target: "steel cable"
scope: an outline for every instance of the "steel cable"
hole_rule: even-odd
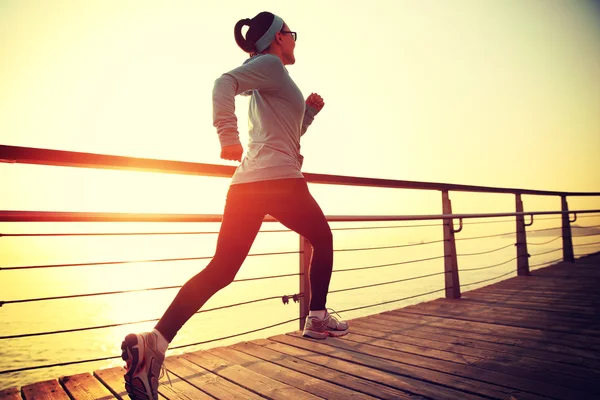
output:
[[[392,303],[402,301],[419,297],[443,291],[447,290],[445,289],[447,288],[444,288],[436,290],[429,292],[423,293],[416,295],[403,298],[394,300],[377,303],[369,305],[352,308],[342,310],[338,311],[339,313],[353,311],[368,308]]]
[[[593,242],[595,243],[591,243],[583,244],[573,245],[573,247],[578,247],[587,246],[596,245],[600,244],[600,242]]]
[[[26,303],[44,301],[89,297],[107,295],[122,294],[139,292],[160,290],[177,289],[183,287],[180,285],[175,286],[170,286],[154,288],[137,289],[129,290],[105,292],[81,294],[74,295],[54,296],[41,298],[25,299],[0,301],[0,307],[9,304]],[[372,266],[335,270],[332,272],[345,272],[379,268],[397,265],[401,265],[427,261],[444,258],[446,256],[439,256],[422,259],[412,260],[396,263],[384,264]],[[287,274],[274,276],[240,279],[233,280],[233,282],[239,282],[260,280],[296,276],[302,275],[298,273],[296,274]],[[18,269],[23,267],[15,267]]]
[[[105,357],[92,359],[80,360],[51,364],[33,366],[0,371],[0,375],[38,369],[64,366],[76,364],[112,360],[121,358],[120,354],[119,356]],[[241,336],[248,334],[257,332],[290,323],[299,320],[299,318],[295,318],[290,320],[248,331],[236,334],[200,342],[177,346],[172,347],[169,349],[177,349],[194,346],[198,345]]]
[[[559,236],[555,238],[546,242],[539,243],[527,242],[527,245],[543,245],[551,243],[563,237],[561,236]]]
[[[444,242],[444,240],[436,240],[438,241],[434,241],[419,243],[408,244],[402,245],[385,246],[377,247],[361,248],[339,249],[333,251],[335,252],[359,251],[372,250],[390,249],[397,248],[401,248],[417,246],[424,245],[439,243]]]
[[[468,225],[487,224],[498,223],[506,223],[510,222],[514,223],[516,221],[513,219],[506,219],[508,220],[489,221],[476,221],[470,222],[472,221],[467,221],[463,222],[463,224]]]
[[[351,268],[334,270],[333,273],[340,272],[345,272],[362,270],[378,268],[393,266],[398,265],[408,264],[426,261],[444,258],[446,256],[436,256],[438,257],[433,257],[429,258],[413,260],[402,262],[397,263],[383,264],[371,266],[355,268]]]
[[[517,259],[517,257],[515,257],[511,259],[502,263],[488,266],[484,267],[470,268],[463,269],[465,268],[460,268],[460,272],[464,272],[471,271],[487,269],[493,268],[499,266],[504,265],[508,263]]]
[[[0,340],[38,336],[42,336],[56,334],[79,332],[84,331],[102,329],[131,325],[150,322],[155,322],[159,321],[159,317],[154,319],[151,319],[104,325],[95,326],[91,327],[77,328],[63,330],[40,332],[14,335],[0,336]],[[282,300],[282,296],[273,296],[265,298],[252,300],[208,309],[202,309],[193,314],[199,314],[245,305],[276,299]],[[304,294],[300,293],[297,297],[304,297]]]
[[[71,295],[57,296],[47,297],[43,298],[23,299],[16,300],[0,301],[0,307],[7,304],[27,303],[32,302],[55,300],[89,297],[107,295],[124,294],[149,291],[153,291],[173,289],[178,289],[182,287],[182,285],[175,286],[169,286],[153,288],[136,289],[128,290],[105,292],[91,293]],[[304,275],[299,273],[292,274],[287,274],[272,276],[250,278],[236,279],[231,282],[235,283],[271,279]]]
[[[511,244],[495,249],[487,251],[477,253],[473,253],[457,254],[457,256],[471,256],[487,254],[492,253],[497,251],[502,250],[509,247],[513,247],[516,245],[511,243]]]
[[[532,265],[528,266],[531,268],[536,267],[542,265],[551,265],[557,262],[559,262],[563,260],[563,258],[561,258],[551,261],[547,261]]]
[[[240,333],[223,337],[194,343],[172,347],[171,349],[177,349],[189,347],[204,344],[222,340],[228,339],[245,335],[257,332],[275,327],[298,321],[301,319],[299,318],[295,318],[289,320],[267,326],[260,328]]]
[[[535,254],[532,254],[531,257],[533,257],[547,254],[562,250],[562,247],[556,249],[544,252]]]
[[[485,279],[480,281],[474,282],[472,282],[468,284],[461,284],[461,288],[463,286],[468,286],[472,285],[486,282],[500,278],[506,276],[510,274],[516,273],[517,272],[512,270],[507,273],[497,276],[493,278]]]
[[[184,231],[182,232],[124,232],[120,233],[116,232],[102,233],[85,232],[87,233],[24,233],[18,234],[4,233],[6,234],[0,233],[0,237],[45,237],[68,236],[137,236],[160,235],[193,235],[218,234],[220,231],[196,231],[192,232]],[[405,225],[383,226],[354,227],[342,228],[331,228],[332,231],[357,230],[387,229],[398,228],[434,227],[441,227],[443,224],[421,224],[419,225]],[[280,233],[293,232],[289,229],[279,229],[275,230],[262,230],[258,233]]]
[[[556,227],[552,228],[547,228],[532,230],[528,230],[527,233],[540,232],[552,230],[556,230],[563,229],[560,227]]]
[[[576,238],[581,237],[582,237],[599,236],[600,234],[600,233],[596,233],[592,234],[588,234],[582,235],[572,236]]]
[[[145,260],[117,261],[105,262],[83,263],[64,264],[42,265],[29,266],[9,267],[0,267],[0,271],[5,270],[16,270],[35,269],[52,268],[71,267],[88,266],[111,265],[129,264],[138,263],[165,262],[186,261],[205,260],[212,259],[214,256],[206,256],[202,257],[176,258]],[[291,254],[300,254],[303,252],[297,251],[290,251],[286,252],[260,253],[248,254],[248,257],[259,256],[288,255]]]
[[[590,229],[596,228],[600,228],[600,225],[586,226],[577,225],[577,228]]]
[[[507,233],[500,234],[486,235],[473,237],[461,238],[455,238],[455,241],[470,240],[486,238],[500,237],[503,236],[514,235],[514,232],[509,232]]]
[[[439,227],[443,226],[443,225],[439,223],[437,224],[429,224],[409,225],[405,225],[383,226],[360,227],[337,228],[331,228],[332,232],[334,230],[344,231],[342,230],[352,230],[379,229],[402,228],[406,228],[429,227]]]
[[[340,289],[327,292],[329,293],[336,293],[354,290],[379,286],[403,282],[407,281],[420,279],[433,276],[445,274],[445,272],[435,273],[431,274],[408,278],[380,283],[374,284],[355,287],[350,288]]]

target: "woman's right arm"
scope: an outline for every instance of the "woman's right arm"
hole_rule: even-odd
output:
[[[224,74],[215,81],[212,94],[213,108],[213,124],[217,130],[221,147],[236,145],[240,145],[237,121],[235,114],[235,96],[246,91],[257,90],[267,91],[275,89],[279,86],[285,72],[283,65],[278,57],[271,55],[263,55],[229,72]]]

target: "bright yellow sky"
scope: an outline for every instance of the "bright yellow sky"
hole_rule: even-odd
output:
[[[297,64],[288,69],[305,95],[318,91],[327,104],[302,141],[304,171],[413,180],[571,191],[600,191],[600,11],[584,1],[466,0],[443,2],[430,0],[392,1],[262,1],[260,8],[253,1],[37,1],[5,0],[0,3],[0,143],[4,144],[226,164],[219,157],[219,145],[212,123],[211,91],[215,78],[243,62],[245,56],[232,39],[235,21],[269,9],[284,18],[292,30],[298,31]],[[55,193],[56,209],[73,209],[59,202],[72,197],[87,204],[89,210],[117,210],[126,200],[104,197],[100,208],[92,189],[105,185],[106,190],[153,186],[152,180],[176,187],[187,179],[157,178],[152,175],[100,175],[87,171],[47,172],[49,188],[64,185],[63,196]],[[6,184],[18,188],[2,208],[38,209],[22,182],[41,176],[39,167],[0,166]],[[247,138],[247,98],[236,101],[242,142]],[[219,212],[227,182],[222,182],[215,194],[217,206],[204,212]],[[338,210],[325,204],[326,213],[339,214]],[[78,194],[68,190],[78,181]],[[160,211],[175,211],[161,203]],[[399,213],[420,213],[408,208]],[[432,201],[439,207],[438,193]]]

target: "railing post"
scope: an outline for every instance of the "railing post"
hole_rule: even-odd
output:
[[[299,297],[300,330],[304,330],[305,320],[309,313],[311,291],[310,284],[310,266],[313,250],[312,245],[303,236],[299,235],[300,242],[299,267],[300,276],[299,283],[299,293],[304,295]]]
[[[527,243],[525,225],[525,219],[524,215],[518,215],[516,218],[516,233],[517,241],[516,245],[517,249],[517,270],[518,276],[526,276],[530,275],[529,266],[529,256],[527,248]],[[516,212],[520,213],[524,212],[523,202],[520,193],[515,194],[516,200]]]
[[[563,262],[574,262],[574,258],[572,240],[570,222],[570,218],[567,199],[566,195],[561,195],[562,211],[563,211],[562,218],[562,228],[563,250]]]
[[[456,250],[455,238],[454,237],[454,226],[452,218],[444,218],[444,229],[445,277],[445,294],[446,298],[457,299],[461,297]],[[451,201],[447,190],[442,190],[442,198],[443,214],[447,215],[451,215],[452,213]]]

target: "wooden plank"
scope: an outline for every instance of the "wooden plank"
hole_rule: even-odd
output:
[[[590,301],[597,300],[594,295],[590,295],[581,292],[573,291],[579,288],[574,285],[569,286],[567,285],[550,287],[542,285],[538,285],[534,283],[501,282],[493,285],[483,287],[468,291],[465,293],[483,293],[487,292],[496,293],[508,292],[519,293],[529,293],[533,295],[547,296],[556,299],[563,297],[575,300],[586,300]],[[560,282],[560,277],[555,279]]]
[[[22,392],[22,397],[26,400],[69,400],[68,396],[56,379],[40,382],[22,387],[21,394]]]
[[[480,357],[474,357],[472,352],[465,351],[458,353],[447,351],[440,351],[436,349],[437,353],[434,357],[447,361],[451,361],[509,375],[514,375],[531,379],[541,382],[546,382],[554,384],[560,381],[560,385],[595,393],[600,389],[600,385],[587,380],[567,375],[563,372],[554,372],[546,368],[540,369],[540,365],[524,365],[514,361],[508,362],[502,359],[498,359],[495,354],[488,354],[488,358]],[[393,350],[398,350],[402,351],[406,348],[404,343],[402,342],[404,338],[398,335],[388,334],[381,338],[369,336],[370,332],[366,329],[364,330],[365,336],[358,333],[362,330],[354,324],[352,331],[344,338],[347,340]],[[423,352],[421,355],[434,356],[432,352]]]
[[[395,311],[383,313],[376,318],[382,323],[386,320],[390,320],[390,324],[397,323],[411,323],[423,326],[431,326],[445,328],[451,327],[464,332],[480,334],[477,338],[503,344],[518,345],[543,350],[578,356],[583,358],[584,360],[588,358],[595,362],[600,362],[599,356],[588,349],[577,347],[571,341],[554,336],[550,333],[542,330],[537,330],[531,329],[525,332],[519,331],[515,332],[516,327],[506,326],[481,322],[442,317],[438,315],[425,315],[413,313],[405,313],[404,310],[395,310]]]
[[[398,310],[398,313],[443,318],[479,324],[484,324],[491,328],[492,327],[523,336],[535,335],[538,336],[543,335],[547,342],[565,345],[571,347],[576,347],[587,350],[600,351],[599,337],[584,334],[584,329],[574,328],[570,332],[568,328],[574,324],[568,324],[556,325],[554,321],[546,319],[542,316],[526,318],[517,316],[495,311],[486,313],[481,311],[469,311],[465,310],[461,313],[455,312],[446,312],[446,310],[424,310],[413,309],[409,310]],[[584,325],[583,320],[580,326]]]
[[[448,318],[459,319],[467,321],[480,322],[517,328],[526,329],[532,329],[540,331],[545,331],[554,336],[580,343],[579,339],[590,341],[592,346],[600,347],[597,343],[600,337],[595,337],[593,331],[599,332],[593,318],[583,319],[571,318],[567,321],[540,311],[534,314],[530,311],[504,308],[506,307],[491,306],[486,304],[460,300],[449,312],[446,305],[436,308],[423,307],[402,309],[402,313],[410,313]]]
[[[521,291],[535,293],[543,293],[547,295],[554,295],[555,297],[566,296],[573,298],[585,298],[592,299],[595,297],[592,293],[591,297],[587,292],[582,292],[572,291],[580,286],[572,283],[570,284],[566,281],[556,276],[555,280],[559,282],[564,282],[565,284],[561,286],[549,286],[541,284],[541,282],[520,282],[516,281],[512,282],[509,281],[501,282],[485,287],[479,288],[473,290],[486,291],[484,290],[499,291],[505,290],[516,291]],[[590,279],[590,277],[586,275],[582,275],[580,276],[586,279]],[[591,279],[593,282],[594,278]]]
[[[124,380],[123,376],[126,372],[125,368],[121,367],[116,367],[107,369],[97,370],[93,373],[94,377],[110,391],[112,395],[119,399],[130,399],[125,389],[124,384]],[[165,399],[164,397],[159,394],[159,399]],[[160,385],[159,388],[160,391]]]
[[[407,343],[400,341],[389,341],[387,335],[379,339],[363,335],[360,334],[360,327],[355,334],[354,328],[355,324],[352,322],[352,330],[350,331],[348,339],[358,343],[366,343],[385,348],[401,351],[406,353],[449,361],[465,364],[475,363],[482,360],[484,358],[469,354],[462,354],[445,351],[423,345],[423,343]],[[366,328],[363,332],[368,333]],[[364,327],[367,325],[361,325]]]
[[[565,304],[559,304],[555,302],[551,302],[546,299],[542,302],[533,300],[529,296],[518,300],[513,300],[511,297],[486,294],[487,295],[480,295],[464,294],[461,299],[463,301],[480,302],[491,306],[500,307],[521,309],[554,313],[558,315],[567,314],[572,317],[588,319],[592,320],[597,311],[597,307],[570,306]]]
[[[183,356],[177,356],[173,357],[166,357],[165,364],[170,373],[187,382],[202,391],[216,398],[232,398],[257,399],[263,399],[254,393],[232,383],[218,375],[199,367],[195,364],[183,358]]]
[[[300,389],[302,393],[307,392],[324,399],[374,399],[374,397],[339,386],[298,372],[290,369],[284,368],[261,359],[233,349],[220,347],[222,348],[207,350],[212,354],[229,362],[236,364],[260,374],[276,380],[292,387]],[[293,398],[302,398],[302,396],[290,396]]]
[[[64,376],[59,379],[59,381],[71,399],[79,400],[80,399],[85,400],[112,399],[116,398],[103,384],[89,373],[80,374],[69,376]]]
[[[530,296],[524,295],[514,299],[512,296],[490,293],[471,294],[467,293],[462,297],[465,299],[493,302],[498,303],[494,306],[509,305],[514,308],[519,307],[525,309],[528,307],[533,308],[533,311],[540,311],[555,317],[564,319],[569,318],[582,318],[593,319],[593,315],[599,307],[598,305],[586,305],[575,302],[567,302],[563,300],[546,298],[541,300],[535,296]]]
[[[490,288],[486,291],[482,291],[478,289],[474,291],[468,291],[464,293],[465,297],[472,294],[484,297],[488,294],[492,296],[503,296],[515,299],[526,298],[545,303],[552,301],[564,304],[580,305],[588,307],[596,307],[600,304],[600,300],[595,298],[577,297],[572,297],[565,294],[558,293],[549,293],[530,290],[529,291],[509,289]]]
[[[457,390],[447,387],[439,386],[435,383],[401,374],[392,373],[388,370],[370,366],[365,363],[356,363],[357,359],[340,359],[323,353],[321,347],[311,348],[304,348],[285,344],[267,339],[246,343],[241,350],[260,357],[271,357],[275,353],[274,360],[287,368],[295,368],[313,374],[318,374],[325,379],[335,379],[339,373],[348,377],[344,383],[350,387],[353,381],[359,383],[363,380],[371,381],[374,386],[380,383],[390,387],[411,393],[411,396],[426,396],[427,398],[456,400],[463,399],[482,399],[478,395]],[[374,392],[378,397],[393,399],[402,397],[389,397],[386,391]],[[450,381],[450,379],[446,380],[442,376],[441,383]],[[394,364],[385,364],[393,369]],[[364,390],[365,386],[361,386],[360,391]],[[266,354],[263,349],[270,352]]]
[[[495,331],[501,331],[511,334],[511,337],[522,338],[540,337],[549,343],[558,344],[575,348],[579,348],[586,351],[600,351],[600,345],[597,339],[580,334],[569,333],[564,330],[560,331],[550,331],[539,326],[521,326],[525,324],[505,323],[506,315],[493,316],[483,315],[465,311],[462,314],[454,311],[440,310],[423,310],[414,308],[409,310],[407,309],[395,310],[381,315],[387,316],[390,315],[396,316],[401,315],[415,315],[424,318],[440,318],[446,320],[455,320],[466,326],[476,326],[488,332]],[[457,307],[463,309],[463,305],[457,305]]]
[[[239,344],[232,346],[235,350],[272,363],[293,371],[298,371],[305,375],[382,399],[415,399],[420,398],[414,393],[420,393],[419,387],[428,386],[418,381],[412,381],[388,375],[380,371],[355,365],[348,362],[330,358],[325,356],[282,344],[266,339]],[[424,391],[433,394],[440,395],[440,391],[434,389],[429,391],[425,389]],[[455,396],[454,399],[464,398],[464,396]],[[350,372],[358,372],[357,376],[350,374]]]
[[[167,399],[173,399],[208,400],[214,398],[182,379],[176,376],[170,376],[171,380],[171,384],[167,381],[159,386],[159,394],[163,396]]]
[[[190,362],[209,370],[218,375],[238,385],[267,398],[278,399],[284,399],[288,398],[312,400],[320,398],[319,397],[274,379],[262,374],[228,361],[211,353],[204,351],[193,352],[182,356]]]
[[[587,327],[596,323],[596,321],[592,319],[583,320],[581,319],[552,315],[538,311],[518,310],[507,310],[500,307],[488,306],[455,300],[446,301],[445,299],[439,299],[426,303],[422,303],[416,306],[410,306],[403,309],[404,312],[412,312],[435,315],[441,314],[448,316],[467,318],[471,319],[478,318],[481,322],[498,323],[526,328],[541,329],[571,334],[577,334],[581,336],[600,336],[600,330],[595,325],[588,329]],[[598,347],[600,350],[600,343]]]
[[[546,307],[553,311],[565,313],[567,312],[572,313],[581,318],[589,318],[595,314],[600,307],[600,305],[585,304],[577,303],[567,303],[558,299],[542,298],[538,296],[521,296],[517,299],[509,295],[496,293],[482,294],[470,294],[468,293],[463,295],[462,299],[481,300],[495,302],[506,305],[527,306],[537,309],[545,310]]]
[[[395,330],[382,325],[353,320],[351,332],[375,338],[388,338],[392,340],[405,343],[418,344],[432,348],[460,354],[470,355],[484,359],[494,359],[513,364],[532,366],[538,369],[546,370],[561,374],[566,374],[586,380],[600,381],[600,371],[568,364],[562,362],[545,359],[546,351],[538,355],[538,359],[525,354],[516,346],[496,345],[492,343],[465,340],[461,337],[453,337],[446,335],[446,330],[440,330],[435,333],[401,329]]]
[[[0,400],[22,400],[21,393],[18,387],[12,387],[0,391]]]
[[[484,396],[501,399],[506,398],[513,395],[519,399],[541,400],[546,398],[538,395],[527,393],[517,390],[480,381],[472,381],[456,375],[445,373],[437,369],[427,369],[403,362],[398,362],[358,352],[345,350],[335,346],[330,346],[330,337],[322,343],[289,335],[279,335],[269,339],[275,341],[339,359],[390,373],[441,385],[477,396]],[[436,398],[447,398],[442,395]]]
[[[526,354],[531,357],[565,363],[580,366],[584,366],[600,370],[600,362],[586,357],[588,354],[574,354],[571,348],[535,340],[515,339],[493,331],[483,333],[475,331],[471,324],[466,324],[455,320],[433,317],[435,320],[425,319],[430,317],[422,317],[411,315],[407,318],[402,315],[386,315],[382,314],[361,319],[368,324],[380,325],[377,329],[385,330],[390,328],[392,332],[419,337],[421,333],[440,335],[441,339],[445,336],[449,339],[472,343],[475,347],[492,349],[496,351],[509,351],[515,354]],[[386,319],[391,319],[390,323],[384,326]]]
[[[570,282],[557,276],[552,278],[557,282],[552,284],[545,284],[539,280],[535,281],[523,282],[510,281],[500,282],[493,285],[493,289],[515,289],[519,290],[545,292],[549,294],[562,294],[574,297],[588,297],[593,298],[595,295],[593,284],[587,287],[580,285],[581,281],[572,281]],[[585,278],[592,282],[596,281],[586,276]]]
[[[516,298],[529,295],[544,297],[550,297],[555,300],[560,299],[567,300],[574,303],[581,301],[588,302],[595,302],[599,300],[594,294],[584,290],[580,287],[576,286],[568,286],[564,285],[560,287],[539,286],[534,283],[526,285],[513,284],[494,285],[476,289],[471,291],[467,291],[466,293],[482,294],[487,292],[499,294],[514,294]]]
[[[126,371],[126,369],[122,367],[115,367],[107,369],[97,370],[93,373],[96,378],[101,383],[117,398],[128,398],[127,392],[126,392],[124,384],[124,379],[123,377]]]
[[[326,344],[346,351],[352,351],[400,363],[408,363],[412,365],[447,373],[469,379],[471,384],[475,384],[475,380],[508,387],[525,392],[533,393],[543,396],[566,400],[584,398],[590,394],[580,390],[551,384],[532,381],[526,378],[504,374],[467,365],[463,365],[438,359],[432,359],[395,350],[386,349],[368,344],[357,343],[337,338],[328,338]]]

